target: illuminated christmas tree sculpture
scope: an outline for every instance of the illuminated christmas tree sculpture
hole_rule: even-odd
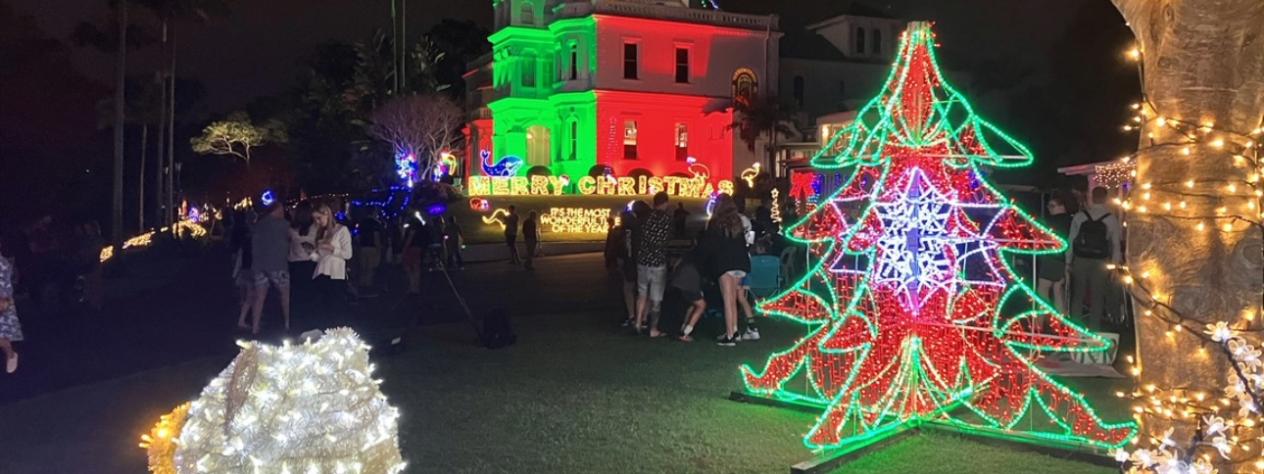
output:
[[[853,169],[850,179],[786,231],[788,238],[806,245],[813,259],[805,278],[761,304],[763,312],[803,323],[809,333],[788,350],[772,355],[762,370],[741,368],[748,393],[822,407],[825,412],[804,439],[811,449],[846,448],[930,422],[969,432],[986,431],[1031,440],[1107,448],[1120,446],[1136,435],[1135,423],[1104,423],[1080,394],[1050,378],[1033,361],[1043,352],[1107,351],[1110,341],[1073,323],[1037,295],[1009,266],[1006,254],[1034,254],[1060,251],[1066,243],[1017,207],[988,182],[978,168],[1025,166],[1033,159],[1026,148],[974,114],[966,100],[943,80],[934,58],[934,35],[928,23],[912,23],[902,37],[901,47],[883,91],[812,160],[817,170]]]

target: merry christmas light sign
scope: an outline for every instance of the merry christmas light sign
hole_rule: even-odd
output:
[[[786,351],[773,354],[762,367],[741,367],[747,393],[822,407],[823,413],[803,441],[813,449],[846,448],[930,422],[969,432],[987,432],[1027,440],[1116,449],[1137,435],[1136,424],[1104,422],[1082,395],[1053,379],[1034,363],[1042,354],[1108,351],[1110,341],[1072,322],[1036,294],[1008,264],[1008,257],[1061,251],[1066,243],[1011,202],[987,181],[978,168],[1027,166],[1033,159],[1025,147],[976,115],[964,97],[944,81],[935,61],[933,33],[928,23],[912,23],[902,36],[900,51],[883,90],[812,159],[817,171],[852,169],[851,178],[785,231],[788,238],[807,246],[813,262],[804,278],[761,304],[763,312],[802,323],[807,334]]]

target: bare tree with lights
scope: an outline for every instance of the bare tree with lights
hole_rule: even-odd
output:
[[[371,112],[369,131],[370,135],[391,145],[400,178],[410,182],[416,182],[431,177],[440,154],[448,150],[460,134],[459,130],[464,120],[462,109],[446,96],[435,94],[405,96],[394,99]]]
[[[262,125],[253,124],[248,115],[242,112],[231,113],[225,120],[212,122],[203,131],[201,135],[194,137],[190,140],[193,151],[200,154],[229,155],[241,158],[250,166],[252,149],[268,143],[283,143],[287,141],[286,133],[278,122],[272,121]]]
[[[1120,269],[1137,305],[1138,360],[1132,370],[1141,387],[1129,395],[1139,402],[1133,407],[1147,434],[1138,450],[1118,456],[1130,470],[1164,472],[1263,472],[1260,393],[1264,378],[1259,348],[1264,327],[1264,254],[1260,142],[1264,137],[1264,3],[1259,0],[1112,0],[1136,36],[1138,45],[1127,54],[1141,69],[1143,99],[1133,106],[1137,114],[1125,129],[1140,131],[1140,149],[1134,156],[1136,186],[1122,205],[1128,212],[1128,265]]]

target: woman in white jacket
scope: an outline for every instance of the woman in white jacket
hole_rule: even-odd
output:
[[[345,281],[347,277],[347,262],[352,256],[352,239],[349,229],[336,221],[330,207],[322,204],[313,215],[316,228],[316,248],[311,255],[311,260],[317,263],[313,277],[316,281],[316,290],[329,297],[343,295],[345,290]]]

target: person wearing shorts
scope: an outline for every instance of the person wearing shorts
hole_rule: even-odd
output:
[[[270,285],[278,291],[283,315],[284,327],[287,331],[290,326],[290,286],[289,261],[291,232],[290,227],[284,216],[284,208],[280,203],[281,199],[275,199],[276,203],[265,210],[264,214],[254,226],[251,231],[252,262],[251,267],[254,279],[255,295],[253,310],[252,334],[259,335],[263,309]]]
[[[732,198],[724,193],[717,198],[712,217],[700,243],[699,248],[707,265],[718,277],[717,282],[720,288],[724,306],[725,331],[717,341],[718,345],[728,347],[735,346],[740,337],[738,333],[738,310],[741,279],[747,275],[751,268],[743,222]]]
[[[653,199],[653,209],[638,228],[640,248],[637,257],[637,286],[638,290],[636,328],[638,334],[648,312],[649,318],[649,335],[654,338],[666,336],[658,327],[662,299],[666,283],[666,259],[664,248],[671,231],[671,218],[666,211],[669,199],[665,192],[658,192]]]

